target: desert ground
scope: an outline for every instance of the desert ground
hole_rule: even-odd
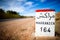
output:
[[[20,19],[17,19],[5,21],[0,22],[0,40],[60,40],[60,37],[56,36],[57,37],[35,37],[34,32],[35,34],[35,21],[34,20],[36,19],[32,18],[24,18]]]

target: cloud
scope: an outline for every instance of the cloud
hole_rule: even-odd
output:
[[[16,1],[22,2],[26,2],[28,0],[18,0]]]
[[[11,3],[9,10],[18,11],[16,12],[22,13],[19,15],[23,14],[21,15],[29,16],[33,16],[34,14],[33,10],[35,10],[31,7],[34,7],[38,4],[33,5],[33,2],[25,2],[25,4],[23,5],[19,5],[17,4],[16,6],[16,3]],[[25,7],[26,6],[28,7]]]
[[[25,10],[24,6],[21,5],[22,2],[19,2],[15,0],[14,0],[10,2],[5,5],[10,5],[8,7],[4,5],[0,8],[4,8],[6,10],[10,10],[19,12],[23,12]],[[7,7],[7,8],[6,9],[6,7]]]
[[[11,7],[7,10],[11,10],[16,11],[21,13],[22,12],[26,9],[25,8],[21,6],[22,7],[16,6],[18,7]]]
[[[51,9],[48,7],[44,8],[39,8],[42,9]]]
[[[40,2],[45,2],[47,0],[40,0]]]
[[[25,5],[32,6],[33,4],[33,2],[26,2]]]
[[[4,7],[0,7],[1,8],[5,9],[6,11],[9,10],[15,11],[20,13],[24,15],[31,15],[32,14],[33,15],[34,14],[33,10],[35,10],[33,8],[38,5],[36,3],[35,5],[33,1],[21,0],[16,0],[10,1],[6,0],[8,1],[8,3],[4,2],[7,4],[2,6]],[[6,6],[7,5],[9,6]]]
[[[35,12],[31,12],[27,14],[24,14],[24,16],[35,16]]]

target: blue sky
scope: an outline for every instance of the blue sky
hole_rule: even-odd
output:
[[[20,13],[20,15],[29,16],[34,16],[35,14],[35,10],[40,9],[45,9],[43,8],[51,9],[55,9],[57,11],[55,12],[60,12],[60,0],[0,0],[0,8],[1,8],[7,11],[8,10],[10,10],[15,11]]]

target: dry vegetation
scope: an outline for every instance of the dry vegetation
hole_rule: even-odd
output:
[[[28,18],[24,19],[19,19],[10,21],[0,22],[0,40],[33,40],[33,36],[32,38],[34,30],[34,19],[32,18]]]

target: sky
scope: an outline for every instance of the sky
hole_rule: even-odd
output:
[[[56,12],[60,12],[60,0],[0,0],[0,8],[1,8],[7,11],[8,10],[16,11],[17,12],[21,15],[28,16],[34,16],[35,15],[35,11],[39,9],[55,9]]]

